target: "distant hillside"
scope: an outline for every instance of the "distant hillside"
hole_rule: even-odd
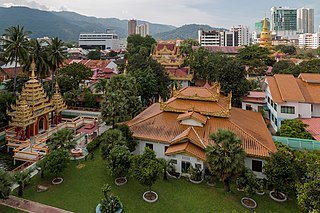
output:
[[[184,25],[180,27],[167,32],[164,32],[156,34],[153,36],[157,39],[165,40],[184,39],[192,38],[195,39],[198,37],[198,31],[199,29],[208,30],[219,30],[224,28],[214,28],[208,25],[190,24],[186,25]]]
[[[122,38],[127,37],[127,20],[122,20],[115,18],[100,18],[84,16],[73,12],[57,12],[45,11],[23,7],[18,7],[4,8],[0,7],[0,33],[2,34],[7,27],[20,24],[26,29],[32,32],[32,37],[39,37],[48,36],[50,37],[57,36],[63,40],[68,41],[77,41],[80,33],[83,32],[103,32],[107,29],[113,29]],[[153,35],[175,29],[176,27],[169,25],[156,24],[150,23],[150,33]],[[142,21],[138,20],[138,23],[144,23],[147,21]]]

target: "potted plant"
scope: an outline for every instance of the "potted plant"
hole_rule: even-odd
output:
[[[96,209],[96,213],[105,213],[110,212],[121,213],[123,210],[123,205],[120,200],[118,196],[114,196],[113,194],[107,194],[111,191],[111,187],[107,184],[105,185],[104,185],[102,189],[104,196],[105,197],[101,199],[100,204],[97,205]]]
[[[267,160],[267,162],[264,167],[264,172],[267,177],[268,183],[273,186],[273,190],[269,193],[270,198],[274,200],[279,202],[283,202],[287,200],[287,196],[283,193],[289,191],[294,187],[296,179],[296,175],[294,167],[290,158],[285,154],[281,152],[276,152],[278,153],[272,153],[270,157]]]
[[[130,167],[131,159],[131,154],[128,148],[124,145],[115,145],[110,151],[109,155],[107,158],[107,166],[111,174],[115,176],[115,184],[119,186],[124,185],[127,181],[126,176]]]
[[[197,184],[200,184],[203,180],[202,170],[198,169],[200,168],[195,168],[192,166],[190,166],[188,170],[189,178],[190,182]]]
[[[252,210],[256,208],[257,207],[257,203],[256,202],[252,197],[260,187],[260,182],[254,173],[250,169],[246,168],[245,167],[240,180],[241,184],[243,184],[244,190],[246,197],[244,197],[241,199],[241,203],[244,207]]]

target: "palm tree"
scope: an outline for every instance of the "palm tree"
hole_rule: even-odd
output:
[[[20,171],[16,172],[13,176],[14,180],[18,183],[19,186],[18,191],[18,196],[21,197],[23,196],[23,190],[25,186],[25,184],[27,184],[31,177],[30,176],[31,171],[29,170],[27,171]]]
[[[94,85],[97,92],[102,92],[103,94],[103,96],[106,92],[107,88],[107,84],[109,80],[110,79],[98,79],[98,80],[95,85]]]
[[[76,142],[74,139],[74,135],[72,131],[72,130],[67,129],[63,129],[53,134],[51,138],[48,140],[47,144],[49,147],[49,149],[50,151],[54,150],[63,149],[68,150],[73,148],[76,146]]]
[[[245,152],[241,146],[242,145],[242,141],[236,137],[235,133],[227,130],[219,129],[216,134],[210,134],[209,138],[215,142],[207,146],[206,151],[206,162],[211,173],[219,178],[223,182],[225,191],[228,192],[230,191],[230,185],[229,185],[231,178],[239,174],[242,170],[244,166],[244,160],[246,155]]]
[[[49,44],[48,49],[48,55],[49,63],[52,73],[52,77],[51,92],[53,95],[54,91],[54,86],[56,71],[62,66],[65,59],[65,56],[63,52],[63,48],[64,44],[62,40],[61,40],[57,37],[56,37],[52,39],[51,44]]]
[[[25,72],[29,72],[31,65],[32,60],[36,61],[35,62],[36,74],[42,80],[48,74],[49,70],[49,66],[48,57],[45,46],[42,44],[46,44],[45,43],[44,41],[40,42],[36,39],[32,39],[30,42],[30,45],[28,51],[28,59],[24,65],[23,67],[23,71]]]
[[[13,91],[15,94],[16,90],[16,85],[17,67],[18,61],[21,65],[26,60],[27,52],[28,41],[27,36],[32,33],[28,31],[25,31],[23,25],[21,28],[18,24],[17,26],[12,26],[6,29],[5,28],[5,33],[2,35],[5,37],[0,40],[4,43],[4,47],[5,51],[4,54],[5,62],[6,64],[15,62],[14,75],[14,82]]]

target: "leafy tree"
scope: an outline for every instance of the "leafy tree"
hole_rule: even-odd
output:
[[[273,74],[284,73],[288,73],[292,72],[292,70],[295,66],[295,65],[292,61],[286,60],[281,60],[277,62],[273,65],[272,73],[273,71]]]
[[[29,170],[25,171],[18,171],[15,173],[14,173],[13,177],[14,181],[16,181],[17,182],[19,186],[18,191],[18,196],[21,197],[23,196],[23,190],[26,184],[30,181],[31,175],[31,171]]]
[[[320,71],[319,72],[320,63],[320,59],[312,59],[314,60],[305,61],[301,62],[297,67],[299,69],[293,71],[296,76],[301,73],[319,73]]]
[[[286,192],[292,189],[293,189],[296,177],[295,171],[294,167],[290,158],[284,154],[280,152],[276,152],[278,153],[271,153],[270,157],[268,158],[266,163],[264,166],[264,173],[267,177],[268,181],[273,187],[275,191],[277,197],[281,196],[280,195],[279,192]]]
[[[58,77],[59,86],[61,90],[62,93],[73,90],[77,90],[79,88],[79,84],[83,83],[86,80],[90,79],[93,73],[91,70],[84,65],[80,63],[73,63],[60,69]]]
[[[242,64],[248,66],[249,68],[248,72],[252,74],[261,75],[265,75],[265,71],[267,70],[267,66],[272,66],[276,62],[275,61],[271,56],[269,49],[255,45],[251,45],[244,48],[240,49],[237,58]]]
[[[6,29],[5,28],[5,33],[2,35],[5,37],[1,38],[2,43],[3,41],[5,51],[4,56],[5,62],[6,64],[15,62],[14,73],[13,91],[15,94],[16,90],[16,86],[17,68],[18,63],[22,64],[26,61],[28,42],[28,36],[32,33],[28,31],[25,31],[23,25],[22,27],[18,25],[16,26],[12,26]]]
[[[225,191],[228,192],[230,191],[230,180],[241,172],[244,166],[245,152],[241,146],[242,145],[242,141],[236,137],[235,133],[227,130],[219,129],[216,134],[210,134],[209,139],[214,141],[213,143],[207,146],[206,151],[206,156],[207,160],[206,160],[209,169],[212,174],[217,176],[223,182]]]
[[[99,106],[99,102],[96,101],[97,97],[98,97],[97,95],[92,93],[92,91],[88,88],[87,87],[84,91],[83,98],[84,103],[84,107],[93,108],[98,108]]]
[[[297,138],[308,139],[313,139],[312,135],[304,129],[309,125],[304,124],[301,120],[297,119],[293,119],[291,120],[285,120],[281,126],[280,129],[280,136],[287,137]]]
[[[126,143],[125,139],[123,136],[121,131],[117,129],[110,129],[104,133],[103,136],[101,144],[101,155],[103,159],[107,159],[113,147],[114,147],[117,145],[125,145]]]
[[[26,74],[22,73],[20,73],[20,74],[16,76],[16,92],[20,93],[21,92],[24,85],[29,79],[29,78]],[[14,85],[14,81],[10,80],[11,81],[6,82],[5,86],[6,90],[11,91],[13,91]]]
[[[87,59],[90,60],[100,60],[101,58],[101,52],[98,48],[97,50],[91,51],[87,54]]]
[[[142,35],[135,34],[134,35],[130,35],[127,39],[127,49],[129,53],[130,54],[132,55],[137,53],[142,55],[142,56],[146,57],[150,56],[152,49],[156,41],[155,39],[148,35],[145,37],[140,36]]]
[[[70,156],[69,151],[63,149],[60,149],[51,151],[50,152],[44,159],[45,163],[45,171],[47,171],[50,173],[54,174],[55,177],[58,177],[58,174],[64,171],[64,169],[66,169],[70,161]]]
[[[116,122],[120,122],[131,118],[141,111],[141,102],[138,98],[137,93],[137,87],[135,79],[129,76],[123,75],[115,75],[108,81],[106,93],[101,104],[101,108],[103,120],[107,123],[112,125],[114,129]]]
[[[125,144],[128,148],[130,152],[136,151],[135,150],[138,143],[133,137],[133,133],[130,129],[128,125],[124,124],[119,124],[121,125],[116,125],[116,129],[118,129],[122,132],[122,136],[125,138],[126,144]]]
[[[7,172],[2,169],[0,169],[0,199],[7,199],[11,191],[11,188],[10,188],[12,184],[12,178],[9,172]]]
[[[248,93],[248,91],[249,87],[248,82],[245,77],[245,72],[244,68],[241,64],[241,63],[235,60],[231,60],[229,59],[225,61],[223,60],[220,61],[223,63],[222,67],[217,70],[216,76],[216,80],[221,83],[221,88],[224,94],[226,95],[230,92],[232,92],[232,105],[235,106],[241,106],[241,98]]]
[[[102,189],[104,195],[104,199],[103,197],[100,202],[101,206],[100,207],[100,211],[103,213],[113,213],[118,211],[121,207],[121,203],[119,197],[112,194],[109,195],[108,193],[111,192],[111,187],[109,184],[105,184]]]
[[[72,131],[73,130],[66,129],[62,129],[52,135],[48,141],[47,144],[49,146],[49,150],[57,150],[61,149],[66,150],[68,151],[76,146],[76,142],[74,139],[74,135]]]
[[[295,52],[297,52],[295,47],[291,45],[278,45],[274,47],[276,51],[277,50],[280,51],[286,54],[293,55],[297,53]]]
[[[119,54],[118,53],[112,50],[108,53],[109,58],[110,57],[115,57]]]
[[[132,175],[137,179],[140,184],[148,187],[150,192],[152,186],[156,181],[161,173],[163,168],[161,163],[159,159],[156,158],[156,155],[154,151],[146,147],[144,153],[141,155],[137,155],[133,156],[133,158],[131,170]]]
[[[126,176],[130,167],[131,155],[131,154],[128,148],[124,145],[118,145],[116,144],[110,151],[110,152],[107,158],[107,166],[111,172],[115,177],[122,177]]]
[[[0,92],[0,126],[4,126],[8,124],[9,120],[9,118],[6,113],[6,110],[9,109],[10,105],[15,103],[16,96],[11,92]]]
[[[105,78],[100,79],[102,78],[98,79],[98,81],[94,84],[95,88],[98,93],[101,92],[102,92],[103,95],[105,95],[107,88],[107,82],[110,80]]]
[[[192,47],[195,46],[199,46],[199,42],[193,39],[187,39],[182,42],[181,43],[179,48],[181,53],[185,56],[187,57],[191,55],[193,52],[193,51]]]
[[[195,74],[197,78],[201,78],[207,80],[214,80],[216,79],[215,72],[217,69],[217,65],[221,63],[218,62],[223,58],[218,54],[211,53],[206,49],[202,47],[193,52],[193,53],[190,58],[190,63],[191,69],[195,71]]]
[[[298,204],[302,212],[318,212],[320,208],[320,189],[319,191],[320,185],[320,160],[319,155],[315,162],[314,161],[309,164],[307,164],[307,170],[306,177],[303,183],[297,185],[297,196]]]
[[[64,100],[65,100],[67,105],[74,106],[76,106],[77,102],[77,99],[81,94],[80,88],[76,89],[73,89],[69,91],[63,93]]]
[[[48,56],[49,66],[51,68],[52,74],[52,81],[51,94],[55,93],[54,92],[54,86],[56,74],[56,71],[62,66],[65,59],[64,45],[63,41],[58,38],[59,37],[54,37],[48,47],[47,52]]]

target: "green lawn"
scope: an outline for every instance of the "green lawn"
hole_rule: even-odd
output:
[[[15,209],[0,205],[0,212],[3,213],[26,213],[23,211],[17,210]]]
[[[63,175],[64,181],[61,185],[51,186],[49,181],[51,177],[41,180],[39,176],[35,177],[30,185],[25,189],[24,198],[36,201],[79,213],[88,213],[93,212],[102,195],[101,188],[105,182],[111,184],[113,193],[119,196],[124,205],[126,213],[129,212],[246,212],[245,208],[241,206],[240,200],[244,193],[236,191],[229,193],[225,193],[221,184],[219,184],[215,187],[210,187],[205,184],[196,185],[189,182],[184,179],[164,181],[160,180],[154,185],[153,190],[158,193],[159,199],[156,203],[150,204],[143,201],[142,196],[146,188],[137,183],[134,179],[130,178],[126,185],[118,187],[113,184],[113,179],[105,172],[105,163],[101,160],[98,150],[94,159],[83,162],[86,166],[81,169],[76,168],[78,162],[72,162]],[[296,201],[291,199],[284,203],[279,203],[272,201],[266,193],[264,196],[256,196],[254,197],[258,204],[257,212],[288,212],[293,213],[298,211],[296,207]],[[36,187],[38,183],[49,185],[49,191],[40,193],[36,192]]]

